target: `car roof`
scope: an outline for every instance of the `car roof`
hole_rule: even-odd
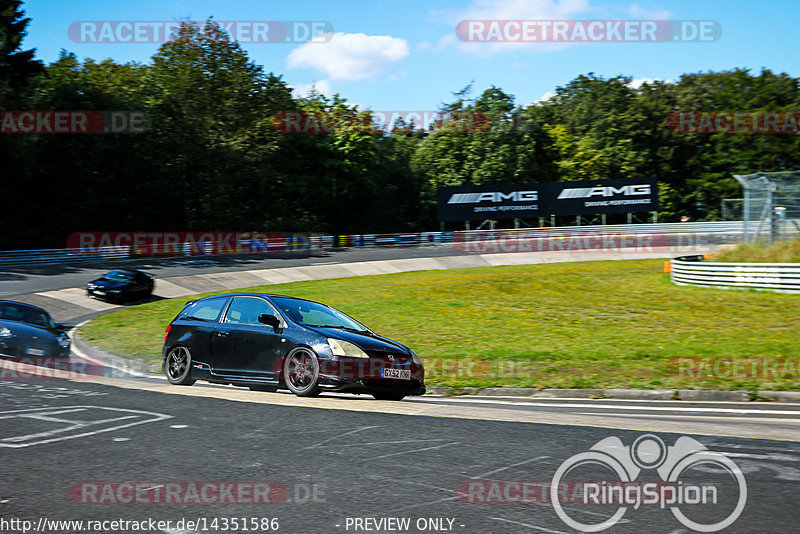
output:
[[[213,298],[226,297],[245,296],[268,297],[274,297],[291,299],[317,303],[322,304],[315,301],[298,297],[284,295],[278,294],[260,293],[250,292],[237,292],[235,293],[229,293],[213,295],[207,296],[200,299],[196,299],[196,301]]]
[[[0,300],[0,304],[11,304],[18,305],[34,309],[35,310],[44,312],[48,314],[49,316],[49,312],[42,308],[37,306],[22,302],[15,301],[9,300]]]

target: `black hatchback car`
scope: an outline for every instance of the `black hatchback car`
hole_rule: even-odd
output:
[[[371,394],[378,400],[400,400],[406,396],[425,394],[424,368],[418,356],[408,347],[375,333],[354,319],[331,306],[294,297],[249,293],[239,293],[207,297],[189,302],[167,328],[163,350],[163,370],[171,384],[190,385],[198,380],[249,387],[254,390],[273,391],[284,387],[299,396],[314,396],[323,391],[334,391]]]
[[[111,271],[88,283],[86,287],[87,296],[113,302],[119,302],[144,299],[150,296],[154,288],[154,281],[152,276],[141,271],[130,269],[118,269]]]

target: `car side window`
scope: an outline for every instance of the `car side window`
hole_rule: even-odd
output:
[[[261,314],[277,315],[274,309],[265,301],[259,298],[249,297],[235,297],[229,307],[223,322],[233,324],[260,325],[258,318]]]
[[[212,299],[200,301],[190,308],[184,317],[187,319],[194,319],[213,322],[217,321],[228,298],[215,298],[217,299]]]

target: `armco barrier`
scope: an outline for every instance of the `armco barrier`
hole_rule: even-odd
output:
[[[704,235],[726,236],[727,240],[738,241],[742,235],[743,225],[742,221],[663,223],[620,225],[567,226],[517,229],[378,234],[326,235],[312,235],[302,242],[296,238],[272,237],[261,244],[249,253],[276,253],[310,249],[325,250],[336,247],[412,246],[467,243],[478,237],[490,240],[495,236],[506,238],[513,237],[520,239],[539,239],[545,237],[561,238],[565,235],[584,232],[623,233],[657,233],[665,235],[699,236]],[[248,253],[234,248],[228,248],[224,253],[215,241],[204,241],[191,244],[178,244],[179,251],[167,251],[164,245],[122,246],[41,250],[9,251],[0,251],[0,267],[11,267],[41,265],[53,265],[131,257],[207,255]],[[244,242],[240,243],[247,248],[252,244]]]
[[[733,263],[671,260],[671,280],[678,285],[686,285],[731,288],[746,288],[791,293],[800,293],[800,263]]]
[[[10,251],[0,251],[0,266],[13,267],[17,266],[69,264],[79,262],[86,262],[111,259],[129,258],[130,254],[130,247],[126,246],[122,247],[113,246],[96,248],[91,254],[79,249],[53,249]]]

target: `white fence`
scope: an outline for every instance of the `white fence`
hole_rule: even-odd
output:
[[[732,263],[671,260],[671,278],[673,282],[679,285],[709,286],[727,288],[746,288],[791,293],[800,293],[800,264],[794,263]]]

